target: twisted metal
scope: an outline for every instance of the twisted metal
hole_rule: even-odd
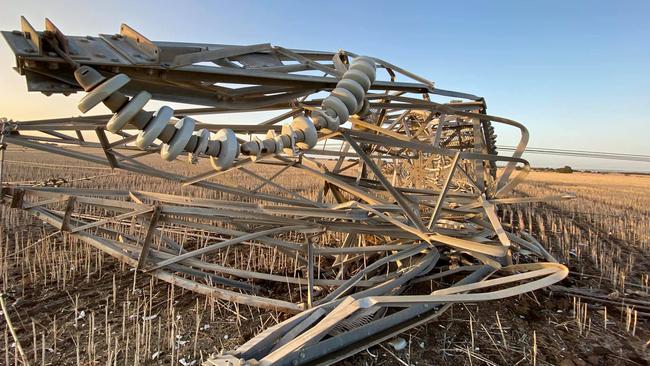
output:
[[[330,364],[436,317],[456,302],[496,300],[540,289],[563,279],[569,272],[533,237],[500,223],[498,206],[544,200],[570,199],[570,195],[536,198],[509,196],[530,170],[528,162],[521,158],[529,138],[527,129],[516,121],[487,114],[483,97],[436,88],[432,82],[385,61],[342,51],[335,53],[289,49],[268,45],[231,46],[152,42],[124,24],[119,35],[92,37],[65,36],[48,20],[45,32],[38,32],[23,18],[21,31],[3,32],[31,89],[49,93],[88,92],[77,106],[83,114],[102,103],[112,111],[111,115],[21,122],[4,126],[4,142],[201,188],[229,199],[209,199],[133,190],[85,190],[67,187],[10,186],[2,191],[12,207],[21,208],[79,240],[161,280],[216,298],[295,314],[228,353],[210,358],[205,365],[275,365]],[[237,268],[237,261],[228,263],[228,248],[252,244],[292,258],[295,269],[290,273]],[[207,125],[189,116],[197,114],[289,110],[258,125]],[[159,149],[164,161],[172,161],[187,153],[192,163],[202,156],[211,158],[211,170],[188,177],[141,159]],[[497,155],[495,123],[519,129],[520,140],[511,156]],[[317,194],[308,195],[278,182],[285,172],[298,172],[321,185]],[[179,101],[206,107],[176,111],[166,105],[151,113],[143,108],[152,99]],[[236,183],[235,173],[246,174],[262,182],[252,189],[211,179],[225,173]],[[267,283],[278,283],[305,294],[306,301],[292,302]],[[179,231],[214,240],[204,246],[180,242]],[[129,234],[136,217],[148,222],[144,237]],[[279,169],[268,178],[243,167],[247,164]],[[83,209],[100,207],[110,218],[81,213]],[[73,149],[69,145],[102,150],[104,157]],[[439,288],[424,292],[413,284],[434,282]],[[99,142],[85,141],[82,132],[95,131]],[[249,141],[238,140],[237,134],[262,135]],[[377,70],[385,70],[389,80],[377,80]],[[431,97],[458,98],[447,102],[434,102]],[[219,83],[246,84],[240,88],[229,88]],[[122,139],[111,143],[104,131]],[[77,139],[58,131],[76,131]],[[414,82],[396,81],[397,74]],[[289,124],[276,125],[289,117]]]

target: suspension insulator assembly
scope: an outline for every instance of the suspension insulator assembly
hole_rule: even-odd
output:
[[[190,162],[195,162],[199,156],[209,156],[216,169],[229,169],[239,154],[250,156],[255,159],[265,155],[282,153],[293,155],[297,150],[310,150],[318,143],[318,130],[327,133],[334,132],[354,114],[365,115],[368,111],[368,102],[365,97],[376,76],[376,66],[373,59],[366,57],[356,57],[330,94],[322,101],[321,109],[312,112],[313,119],[304,114],[294,117],[291,125],[284,125],[279,136],[271,129],[263,140],[258,139],[240,144],[234,132],[229,129],[223,129],[214,134],[205,129],[194,132],[196,121],[189,117],[182,118],[173,125],[169,124],[174,114],[174,110],[167,106],[161,106],[154,114],[143,109],[152,96],[149,92],[141,91],[131,98],[118,91],[130,82],[130,78],[124,74],[118,74],[108,79],[89,66],[81,66],[75,72],[75,77],[80,86],[88,93],[79,103],[78,107],[83,114],[103,102],[113,113],[105,129],[116,134],[130,125],[140,130],[135,143],[137,147],[144,150],[154,143],[156,139],[162,141],[161,156],[165,161],[173,161],[183,152],[190,153]]]
[[[343,74],[342,78],[337,84],[336,88],[332,90],[331,94],[323,100],[320,110],[314,112],[316,126],[320,127],[324,132],[328,133],[336,131],[340,125],[346,122],[352,114],[366,115],[369,109],[367,100],[365,96],[376,76],[375,62],[371,58],[365,57],[357,57],[351,64],[348,70]]]

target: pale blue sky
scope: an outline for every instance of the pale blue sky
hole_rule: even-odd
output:
[[[525,123],[531,132],[531,146],[645,154],[650,154],[650,119],[646,111],[649,105],[650,66],[650,1],[465,1],[457,5],[452,2],[366,1],[329,1],[320,3],[303,1],[19,1],[1,0],[0,25],[1,30],[19,29],[19,15],[25,15],[36,28],[43,29],[43,18],[47,16],[67,34],[81,35],[118,32],[120,23],[125,22],[153,40],[248,44],[268,42],[286,47],[331,50],[345,49],[382,58],[430,79],[442,88],[468,92],[486,97],[489,113],[514,119]],[[27,93],[24,80],[10,68],[15,65],[13,57],[3,39],[0,43],[0,82],[3,87],[0,114],[16,119],[26,119],[78,115],[75,105],[81,94],[66,98],[61,96],[47,97],[37,93]],[[623,166],[628,169],[650,171],[650,164],[528,155],[533,165],[559,166],[566,163],[577,167],[611,169]],[[515,144],[515,134],[499,129],[499,144]]]

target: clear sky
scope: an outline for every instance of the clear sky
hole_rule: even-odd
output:
[[[650,118],[647,111],[650,106],[650,1],[418,1],[241,1],[25,1],[0,0],[0,30],[20,29],[19,16],[24,15],[38,29],[43,29],[43,17],[48,17],[65,33],[73,35],[95,35],[101,33],[117,33],[123,21],[153,40],[241,44],[270,43],[292,48],[331,50],[345,49],[381,58],[435,81],[438,87],[472,93],[487,98],[489,113],[518,120],[526,124],[531,133],[530,146],[639,154],[650,154]],[[19,120],[77,115],[76,103],[82,95],[46,97],[39,93],[27,93],[24,79],[12,70],[14,58],[5,42],[0,40],[0,115]],[[532,155],[525,156],[535,166],[559,166],[567,164],[580,168],[621,169],[650,171],[650,163],[627,163],[598,160]],[[500,145],[513,145],[517,136],[508,129],[498,129]]]

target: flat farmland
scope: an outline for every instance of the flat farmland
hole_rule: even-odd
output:
[[[457,304],[437,319],[403,334],[408,346],[397,351],[385,342],[342,362],[351,365],[431,365],[436,364],[511,365],[645,365],[650,359],[649,346],[650,290],[650,176],[629,174],[565,173],[532,171],[526,182],[517,188],[520,196],[549,196],[570,193],[576,198],[566,201],[499,206],[498,212],[507,230],[529,232],[572,271],[568,278],[552,287],[498,302]],[[118,261],[20,211],[2,206],[0,223],[0,273],[8,311],[23,349],[32,365],[198,365],[210,354],[235,348],[268,327],[286,319],[286,315],[213,299],[180,289],[137,272]],[[5,181],[18,184],[105,189],[128,189],[213,198],[230,198],[225,194],[98,166],[31,150],[11,149],[7,153]],[[311,198],[316,197],[323,181],[305,175],[281,175],[273,182]],[[4,322],[0,326],[0,364],[20,364],[17,346]],[[238,171],[219,176],[216,181],[254,188],[261,182]],[[207,169],[206,165],[166,165],[155,155],[151,163],[166,169],[185,169],[184,173],[198,173]],[[253,165],[251,170],[266,178],[273,173],[266,167]],[[175,240],[192,242],[192,237],[178,232]],[[291,270],[291,260],[285,260],[287,268],[277,265],[275,271]],[[253,266],[266,266],[265,260],[253,261]]]

